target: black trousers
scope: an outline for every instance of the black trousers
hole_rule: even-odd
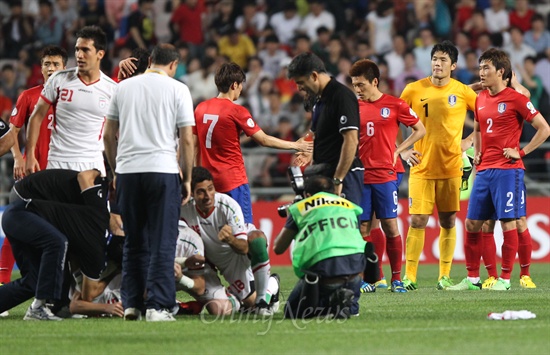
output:
[[[2,227],[12,246],[13,254],[21,273],[21,278],[0,287],[0,312],[10,309],[26,301],[34,296],[39,299],[57,300],[61,299],[64,267],[68,243],[66,236],[44,219],[36,214],[27,210],[25,201],[19,200],[9,205],[2,216]]]

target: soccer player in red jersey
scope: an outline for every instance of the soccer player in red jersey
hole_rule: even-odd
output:
[[[247,109],[233,102],[238,99],[242,91],[245,75],[242,69],[235,63],[225,63],[216,71],[215,81],[220,94],[216,97],[200,103],[195,110],[195,124],[193,130],[198,142],[198,153],[197,166],[205,167],[211,172],[216,190],[229,195],[238,202],[242,209],[246,223],[252,223],[252,213],[249,186],[240,145],[240,133],[244,133],[262,146],[274,148],[307,152],[312,152],[312,142],[289,142],[267,135],[256,123]]]
[[[518,247],[518,234],[515,220],[521,217],[521,203],[524,169],[522,158],[540,146],[550,136],[550,128],[544,117],[537,111],[527,97],[506,86],[504,78],[509,77],[511,69],[510,61],[505,52],[492,48],[483,53],[479,59],[480,67],[479,71],[482,86],[487,89],[481,92],[476,101],[474,132],[474,143],[475,155],[474,162],[477,166],[477,173],[469,203],[466,224],[465,253],[468,276],[460,283],[447,290],[481,290],[479,273],[482,244],[482,226],[485,220],[495,217],[500,220],[504,236],[501,272],[499,279],[488,287],[493,290],[510,290],[510,277]],[[537,131],[529,143],[520,150],[519,141],[524,120],[530,123]]]
[[[363,212],[361,216],[362,230],[366,231],[370,229],[373,212],[379,218],[387,239],[386,249],[392,270],[391,292],[407,292],[401,281],[401,267],[403,255],[403,246],[396,219],[398,203],[397,194],[397,181],[396,164],[400,154],[404,153],[404,159],[409,160],[410,156],[415,151],[406,149],[423,137],[425,133],[425,127],[405,101],[382,93],[378,88],[380,73],[378,66],[372,61],[365,59],[355,62],[349,72],[352,79],[352,84],[359,99],[360,126],[359,149],[359,156],[365,168],[363,194],[361,205]],[[399,122],[412,128],[413,133],[396,148],[395,144],[399,128]],[[378,251],[378,255],[383,255],[383,251]]]
[[[26,126],[43,89],[44,85],[39,85],[22,92],[17,101],[16,106],[11,113],[10,124],[11,128],[17,135],[22,127]],[[45,83],[53,73],[59,70],[65,69],[67,61],[67,53],[65,49],[57,46],[48,46],[43,49],[41,61],[41,70]],[[46,169],[49,147],[51,131],[53,127],[53,108],[50,107],[40,127],[40,133],[35,150],[35,154],[41,169],[42,170]],[[25,176],[25,159],[21,153],[17,140],[11,150],[14,158],[14,166],[13,171],[14,175],[14,179],[19,180]]]
[[[18,99],[15,107],[12,112],[10,120],[10,126],[13,136],[17,137],[20,130],[24,125],[26,126],[43,89],[43,85],[39,85],[22,92]],[[41,61],[41,70],[45,83],[52,74],[59,70],[65,69],[67,61],[67,52],[63,48],[56,46],[48,46],[43,49]],[[35,150],[35,155],[39,163],[41,169],[46,169],[49,147],[51,130],[53,126],[53,108],[50,108],[47,113],[40,127],[40,135]],[[15,262],[10,244],[7,238],[5,238],[0,253],[0,283],[6,283],[10,282],[14,263]],[[11,151],[14,158],[13,176],[15,180],[19,180],[25,176],[25,158],[22,154],[17,139],[15,139]]]

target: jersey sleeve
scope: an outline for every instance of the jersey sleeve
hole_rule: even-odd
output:
[[[516,101],[517,107],[517,109],[521,117],[528,122],[532,122],[533,119],[539,112],[534,106],[528,99],[528,98],[520,94],[517,96],[522,96]]]
[[[235,105],[236,107],[234,120],[235,119],[238,127],[242,129],[247,136],[251,136],[256,133],[261,129],[252,117],[249,111],[245,108],[241,106]]]
[[[181,95],[181,100],[178,100],[178,104],[176,122],[178,128],[189,126],[195,126],[195,118],[193,108],[193,101],[189,89],[185,84],[180,84]]]
[[[340,99],[337,102],[338,106],[335,108],[335,112],[338,117],[339,123],[339,132],[351,129],[355,130],[359,130],[360,123],[358,101],[354,95],[350,93],[350,95],[342,95]]]
[[[226,202],[229,204],[227,216],[227,223],[232,229],[233,234],[237,239],[241,239],[246,240],[247,238],[247,231],[245,223],[244,216],[240,207],[237,202],[229,198]]]
[[[16,105],[12,112],[10,119],[10,123],[14,125],[15,127],[20,128],[25,124],[26,120],[30,115],[29,109],[28,96],[25,90],[19,97],[16,103]]]
[[[476,112],[475,111],[475,106],[477,98],[477,94],[468,86],[465,85],[465,96],[466,106],[468,110]]]
[[[54,104],[57,100],[58,96],[58,92],[57,88],[58,88],[62,79],[61,72],[56,72],[51,76],[45,84],[41,94],[41,98],[45,100],[50,105]]]
[[[4,137],[9,131],[9,126],[0,119],[0,138]]]
[[[412,126],[418,123],[419,119],[416,113],[409,106],[405,101],[401,100],[401,102],[399,106],[399,110],[398,121],[408,127]]]
[[[112,96],[107,113],[107,119],[117,121],[119,120],[119,116],[118,97],[118,91],[121,86],[122,85],[118,85],[115,89]]]
[[[411,95],[412,93],[411,88],[411,84],[408,84],[405,88],[401,94],[400,98],[404,101],[410,106],[412,101],[412,97]]]

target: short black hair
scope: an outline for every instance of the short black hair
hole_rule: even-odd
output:
[[[137,67],[133,74],[130,76],[135,76],[143,73],[147,70],[149,63],[149,59],[151,55],[151,54],[148,49],[138,48],[140,47],[133,49],[131,56],[137,59],[134,63]]]
[[[215,83],[219,92],[224,93],[228,93],[232,84],[236,82],[240,84],[246,80],[245,74],[241,67],[235,63],[231,62],[222,64],[217,70],[215,76]]]
[[[307,178],[305,182],[304,192],[313,195],[320,192],[325,192],[335,194],[335,187],[334,183],[332,179],[326,176],[320,175],[314,175]]]
[[[432,48],[431,53],[431,57],[433,57],[436,52],[440,52],[444,53],[448,55],[450,59],[452,64],[456,63],[458,59],[458,51],[457,49],[451,41],[445,40],[444,42],[438,43]]]
[[[176,48],[172,45],[163,43],[155,46],[151,54],[151,60],[152,64],[167,65],[174,61],[179,60],[179,54]]]
[[[43,58],[47,56],[59,56],[62,58],[62,62],[65,67],[68,59],[68,55],[66,50],[63,47],[51,45],[50,46],[46,46],[42,51],[41,60],[41,62]]]
[[[288,78],[295,78],[303,76],[307,76],[311,75],[314,71],[318,73],[326,73],[326,69],[324,63],[319,57],[309,51],[308,53],[302,53],[293,58],[291,62],[288,67]]]
[[[106,33],[99,27],[94,25],[92,26],[88,26],[84,27],[77,32],[76,35],[77,38],[80,38],[92,40],[94,46],[98,51],[101,50],[106,51],[107,42]]]
[[[197,184],[202,182],[205,181],[213,181],[213,177],[209,170],[203,167],[194,167],[192,171],[191,184],[191,189],[193,192]]]

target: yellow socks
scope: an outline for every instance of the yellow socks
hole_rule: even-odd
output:
[[[441,226],[440,231],[439,248],[440,252],[439,273],[439,280],[443,276],[451,277],[450,276],[451,267],[456,244],[456,226],[450,229],[442,228]]]
[[[409,227],[408,233],[406,241],[406,273],[407,278],[413,282],[417,282],[416,278],[418,269],[419,260],[423,250],[425,237],[425,229],[418,229],[411,227]]]

